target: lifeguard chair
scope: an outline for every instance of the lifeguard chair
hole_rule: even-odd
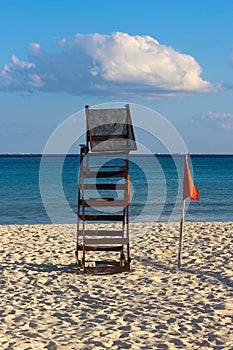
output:
[[[130,189],[129,166],[129,152],[137,149],[129,105],[127,104],[124,108],[102,109],[92,109],[87,106],[85,107],[86,119],[86,144],[80,145],[80,162],[78,190],[77,237],[76,255],[79,267],[86,273],[109,273],[130,271],[129,219]],[[118,254],[120,259],[112,259],[117,256]],[[98,259],[101,254],[102,260]]]

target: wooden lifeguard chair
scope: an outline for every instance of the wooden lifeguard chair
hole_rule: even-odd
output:
[[[124,108],[102,109],[92,109],[87,106],[85,107],[86,117],[86,144],[80,145],[80,162],[78,190],[77,237],[76,255],[79,267],[85,273],[110,273],[130,271],[129,219],[130,189],[129,166],[129,152],[137,149],[129,105],[127,104]],[[119,260],[111,258],[119,254]],[[99,258],[100,255],[104,255],[100,261]]]

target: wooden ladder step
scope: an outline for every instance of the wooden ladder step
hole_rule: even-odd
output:
[[[84,235],[85,237],[87,236],[94,237],[92,236],[99,237],[103,236],[116,237],[123,237],[124,232],[122,231],[124,230],[79,230],[78,234],[80,235],[78,236]]]
[[[126,207],[128,203],[127,200],[114,200],[114,198],[102,198],[92,199],[93,198],[85,200],[84,201],[80,200],[80,205],[82,205],[85,207]]]
[[[130,266],[128,265],[124,266],[113,266],[95,267],[85,267],[84,272],[86,274],[90,274],[97,273],[95,274],[101,273],[99,274],[106,273],[115,273],[126,272],[130,272]]]
[[[127,177],[127,172],[125,171],[101,171],[97,172],[95,171],[85,172],[85,170],[82,174],[82,177],[85,178],[120,178]]]
[[[101,252],[106,251],[118,252],[122,251],[122,245],[118,246],[107,246],[103,247],[99,246],[90,246],[78,244],[77,249],[79,251],[100,251],[98,252],[103,251]]]
[[[84,245],[119,245],[128,244],[129,242],[130,241],[126,238],[115,238],[110,237],[106,238],[85,238],[84,241]]]
[[[115,156],[116,159],[118,159],[117,156],[119,157],[121,157],[119,156],[124,157],[128,156],[129,152],[127,151],[125,152],[121,150],[113,151],[100,151],[93,149],[91,153],[88,153],[88,157],[99,157],[100,155],[103,156],[110,157]]]
[[[127,169],[126,166],[127,165],[119,164],[115,165],[111,164],[113,165],[85,165],[83,169],[83,171],[90,171],[91,169],[95,169],[99,170],[104,169],[118,169],[114,171],[125,171]]]
[[[79,189],[81,190],[83,185],[83,187],[84,190],[125,190],[126,188],[126,184],[108,183],[103,183],[85,184],[85,183],[82,185],[80,183]]]
[[[84,215],[80,214],[79,217],[81,220],[90,221],[123,221],[124,219],[124,215]]]

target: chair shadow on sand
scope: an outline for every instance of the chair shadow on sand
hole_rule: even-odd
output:
[[[18,269],[19,268],[25,270],[41,273],[45,272],[47,273],[56,272],[67,272],[67,270],[68,266],[66,265],[57,264],[47,263],[35,263],[17,262],[18,261],[11,263],[7,263],[8,268],[11,267],[14,269]]]
[[[229,288],[233,288],[233,281],[227,276],[222,276],[221,272],[213,272],[204,270],[200,268],[195,270],[191,268],[185,267],[181,267],[179,270],[173,263],[169,266],[163,263],[159,262],[155,262],[148,259],[140,259],[136,258],[134,260],[144,264],[149,265],[154,268],[157,269],[175,274],[180,271],[185,273],[189,275],[195,275],[200,278],[211,278],[212,280],[216,280],[224,285]],[[12,264],[16,267],[23,267],[31,271],[42,273],[44,272],[49,273],[54,272],[67,273],[69,266],[67,265],[47,263],[36,263],[16,262]],[[134,272],[134,268],[132,268],[132,273]]]
[[[134,257],[134,262],[142,264],[152,267],[156,275],[156,270],[161,270],[166,272],[170,272],[172,275],[177,274],[177,279],[179,276],[176,272],[183,272],[189,275],[195,275],[200,278],[211,278],[212,280],[216,280],[232,290],[233,286],[233,282],[230,277],[226,276],[222,276],[221,272],[213,272],[204,270],[200,268],[195,270],[191,268],[186,267],[182,267],[179,269],[173,264],[168,265],[161,262],[156,262],[149,259],[141,258]],[[47,263],[29,263],[22,261],[23,262],[14,261],[16,262],[7,263],[7,268],[17,269],[19,268],[25,270],[41,273],[53,273],[51,272],[67,273],[69,266],[67,265]],[[134,273],[135,268],[133,267],[130,273]],[[5,269],[1,265],[1,270]],[[169,278],[167,275],[164,277]]]
[[[140,259],[136,258],[135,260],[146,265],[154,266],[153,267],[153,268],[161,270],[175,274],[180,271],[190,275],[195,275],[198,277],[206,279],[207,278],[211,278],[212,280],[216,280],[221,283],[227,287],[231,289],[233,288],[233,281],[230,277],[221,275],[221,272],[216,272],[206,271],[205,269],[201,269],[201,267],[198,269],[194,269],[186,267],[181,267],[179,270],[173,263],[169,266],[163,263],[159,262],[152,261],[148,259]],[[135,269],[132,269],[132,273],[133,271]]]

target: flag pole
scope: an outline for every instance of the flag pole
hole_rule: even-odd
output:
[[[185,202],[184,189],[185,173],[185,169],[184,171],[183,188],[183,193],[182,210],[182,214],[180,224],[180,229],[179,242],[178,259],[178,268],[182,267],[181,266],[182,260],[182,255],[183,237],[183,229],[184,225],[185,211]],[[184,158],[185,164],[186,164],[188,158],[188,154],[186,154]]]
[[[185,202],[186,198],[190,198],[192,200],[199,200],[199,193],[198,189],[194,186],[193,182],[188,163],[188,154],[189,156],[188,152],[185,156],[184,176],[183,181],[183,194],[182,211],[182,215],[180,223],[179,247],[178,256],[178,268],[182,267],[181,266],[182,260],[182,253],[183,237],[183,233],[185,214]]]
[[[178,268],[182,267],[181,266],[182,260],[182,254],[183,238],[183,229],[184,225],[185,209],[185,200],[183,200],[182,205],[182,216],[180,222],[180,229],[179,242],[178,259]]]

